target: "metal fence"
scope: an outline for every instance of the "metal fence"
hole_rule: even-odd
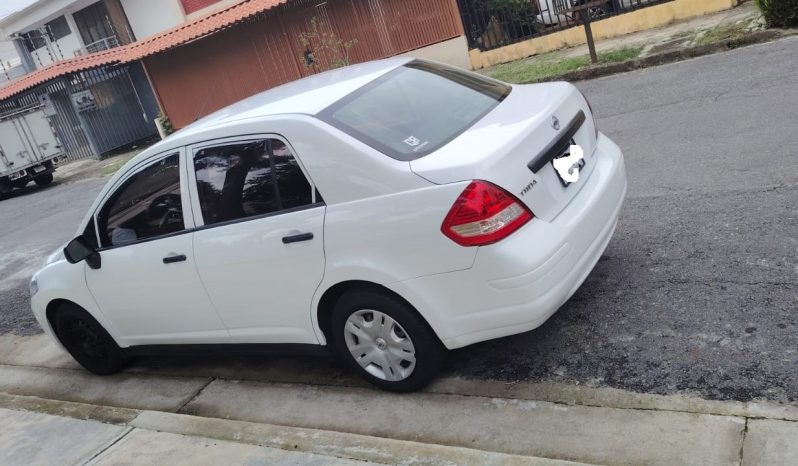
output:
[[[59,79],[33,89],[10,99],[0,102],[0,118],[24,111],[40,108],[44,108],[54,128],[63,152],[62,160],[71,161],[89,157],[97,156],[85,131],[81,125],[79,118],[72,105],[67,80]]]
[[[34,88],[0,103],[0,118],[23,111],[39,108],[43,108],[57,134],[63,153],[62,160],[71,161],[91,157],[98,158],[104,154],[137,141],[154,136],[157,131],[149,113],[145,108],[147,96],[140,96],[134,75],[128,68],[104,69],[100,68],[74,74]]]
[[[99,68],[81,72],[73,76],[69,83],[73,102],[83,127],[89,131],[95,150],[99,154],[104,154],[136,141],[153,136],[157,133],[154,122],[148,119],[141,98],[133,84],[132,78],[127,68],[106,69]]]
[[[584,4],[585,0],[457,0],[459,5],[464,26],[469,45],[471,49],[489,50],[579,25],[578,17],[569,14],[557,14],[559,4],[568,2],[572,5]],[[646,7],[668,2],[673,0],[606,0],[605,3],[589,8],[590,19],[596,21]]]

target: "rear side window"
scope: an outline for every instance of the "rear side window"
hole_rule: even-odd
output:
[[[178,153],[167,157],[143,169],[129,178],[112,196],[99,213],[98,220],[101,242],[104,247],[120,246],[138,241],[183,231],[185,227],[183,218]]]
[[[512,91],[509,86],[475,74],[437,64],[415,61],[391,72],[332,105],[318,115],[321,119],[391,157],[398,160],[407,161],[418,159],[440,148],[467,130],[497,106]]]
[[[295,158],[284,142],[274,139],[265,139],[254,141],[206,148],[195,152],[194,163],[200,204],[205,224],[211,225],[265,215],[306,206],[313,204],[313,190]]]

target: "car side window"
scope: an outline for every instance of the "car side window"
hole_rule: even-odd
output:
[[[111,197],[103,207],[98,216],[99,235],[103,247],[120,246],[138,241],[183,231],[185,227],[183,216],[180,185],[179,154],[173,154],[143,169],[129,178]]]
[[[269,214],[313,204],[313,190],[295,158],[285,143],[275,139],[264,139],[255,141],[204,148],[196,152],[194,162],[200,206],[205,224],[210,225]]]

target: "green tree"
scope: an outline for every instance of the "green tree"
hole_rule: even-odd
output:
[[[323,68],[324,64],[318,62],[320,57],[326,57],[330,69],[343,67],[350,64],[350,50],[358,43],[357,39],[346,41],[342,40],[333,32],[326,32],[320,31],[317,18],[313,17],[310,21],[310,29],[299,34],[299,39],[305,50],[305,54],[301,57],[306,67],[310,67],[315,64],[320,64]]]
[[[798,0],[757,0],[756,2],[769,26],[774,27],[794,27],[798,26]]]

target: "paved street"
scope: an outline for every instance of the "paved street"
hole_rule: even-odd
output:
[[[798,44],[796,38],[579,84],[597,111],[599,128],[613,138],[625,152],[630,186],[628,200],[615,236],[602,260],[582,288],[556,316],[535,332],[467,348],[453,356],[452,370],[461,375],[509,380],[551,380],[602,385],[650,393],[696,392],[707,398],[744,400],[762,398],[785,402],[798,399],[798,218]]]
[[[626,153],[630,185],[629,196],[617,231],[604,258],[574,298],[542,328],[526,334],[477,345],[453,353],[447,371],[450,376],[518,382],[560,382],[662,394],[691,393],[710,399],[739,400],[762,399],[783,402],[798,400],[798,259],[798,168],[796,163],[798,138],[798,40],[794,38],[685,62],[578,84],[591,100],[601,129],[615,140]],[[0,203],[0,332],[27,335],[38,332],[27,304],[27,279],[48,252],[68,240],[104,181],[90,180],[30,190]],[[302,360],[301,367],[326,364],[325,360]]]

